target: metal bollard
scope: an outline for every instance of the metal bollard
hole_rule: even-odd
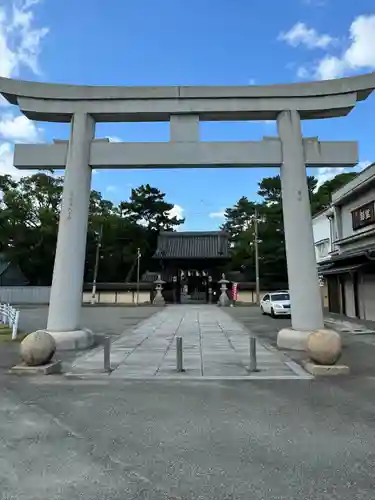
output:
[[[104,371],[107,372],[111,372],[111,365],[110,356],[111,346],[110,337],[106,336],[103,340],[103,345],[104,349],[103,354],[104,352]]]
[[[250,372],[254,372],[257,371],[257,367],[256,350],[256,337],[251,336],[250,339],[250,359],[249,370]]]
[[[182,337],[176,337],[176,356],[177,372],[182,372],[184,371],[183,366],[183,356],[182,341]]]

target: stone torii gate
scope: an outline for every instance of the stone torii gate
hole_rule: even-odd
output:
[[[65,169],[64,187],[48,316],[47,331],[53,335],[59,348],[83,348],[92,344],[92,335],[80,325],[89,200],[92,168],[99,169],[222,167],[280,167],[283,202],[284,224],[292,318],[292,329],[280,331],[278,342],[281,346],[301,349],[308,334],[324,326],[321,300],[315,258],[309,199],[305,167],[339,167],[354,166],[358,161],[356,142],[320,142],[315,138],[302,139],[301,120],[346,116],[359,101],[365,100],[375,88],[375,72],[363,76],[311,83],[263,86],[209,86],[127,87],[81,86],[37,83],[0,78],[0,92],[11,104],[18,105],[22,113],[32,120],[71,123],[70,139],[52,144],[15,145],[14,166],[20,169]],[[229,142],[201,142],[199,136],[199,121],[277,120],[279,137],[265,138],[261,141]],[[95,140],[95,122],[170,122],[170,141],[162,143],[112,143]]]

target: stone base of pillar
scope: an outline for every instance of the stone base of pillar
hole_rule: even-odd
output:
[[[312,331],[303,331],[295,330],[291,328],[285,328],[280,330],[277,337],[277,347],[281,349],[287,349],[301,351],[305,351],[307,346],[307,340]]]
[[[43,330],[48,333],[55,339],[56,345],[57,350],[83,350],[93,346],[95,340],[94,335],[90,330],[86,329],[81,330],[60,332],[55,331]]]

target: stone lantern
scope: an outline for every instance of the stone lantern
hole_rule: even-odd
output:
[[[219,298],[218,305],[223,307],[228,306],[230,305],[230,301],[228,297],[227,292],[228,287],[227,286],[229,282],[230,281],[225,278],[225,274],[223,272],[221,280],[219,280],[220,288],[221,293]]]
[[[162,294],[163,287],[162,285],[166,282],[161,279],[161,275],[159,274],[157,279],[154,282],[156,286],[155,288],[156,292],[155,298],[154,296],[153,304],[158,305],[164,305],[165,303],[165,301]]]

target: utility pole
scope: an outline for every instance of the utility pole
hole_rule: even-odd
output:
[[[137,297],[136,302],[138,306],[139,304],[139,293],[140,275],[140,261],[141,257],[140,248],[138,248],[137,251]]]
[[[260,288],[259,267],[259,251],[258,242],[259,244],[258,235],[258,213],[256,208],[255,210],[253,219],[254,221],[254,236],[255,258],[255,265],[256,287],[256,302],[259,306],[260,302]]]
[[[96,300],[96,289],[98,270],[99,266],[100,254],[101,245],[103,230],[103,224],[101,224],[98,237],[96,249],[95,262],[94,271],[93,282],[92,291],[91,304],[95,304]]]

